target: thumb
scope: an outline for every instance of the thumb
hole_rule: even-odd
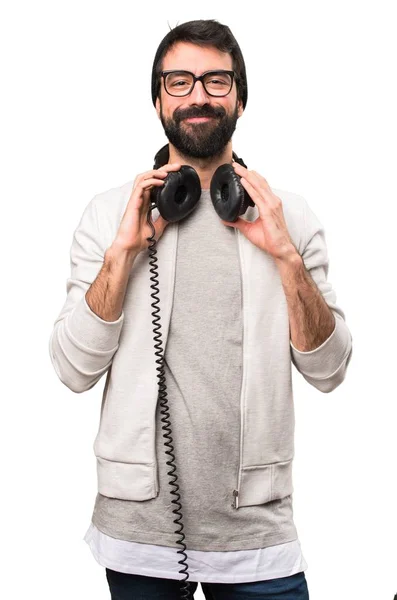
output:
[[[154,223],[155,233],[156,240],[158,240],[161,236],[163,234],[164,230],[169,223],[169,221],[165,220],[160,214]]]
[[[231,227],[236,228],[242,231],[244,226],[245,221],[239,217],[238,218],[236,221],[232,222],[221,220],[226,226],[230,226]]]

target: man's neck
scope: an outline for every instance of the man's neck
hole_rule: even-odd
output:
[[[232,147],[231,143],[227,144],[222,155],[203,159],[204,158],[187,157],[179,153],[179,151],[169,142],[169,163],[179,163],[182,165],[188,165],[194,168],[199,176],[202,189],[210,189],[210,185],[213,174],[220,165],[228,163],[228,164],[232,164]]]

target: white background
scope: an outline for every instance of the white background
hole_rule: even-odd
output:
[[[345,382],[330,394],[323,394],[310,386],[294,369],[296,417],[296,451],[294,467],[294,514],[302,549],[309,566],[306,572],[311,600],[391,600],[397,591],[396,526],[396,311],[395,307],[396,99],[395,87],[396,27],[392,2],[263,2],[260,11],[256,3],[202,2],[197,9],[184,2],[165,3],[99,2],[85,0],[63,2],[39,0],[4,4],[0,14],[2,67],[1,152],[2,244],[3,361],[1,438],[2,454],[2,595],[8,600],[36,596],[44,600],[104,600],[110,597],[103,567],[96,563],[83,539],[89,524],[96,493],[96,466],[92,445],[97,431],[104,378],[87,393],[76,395],[58,380],[49,359],[48,343],[53,323],[65,300],[72,235],[88,202],[96,194],[119,185],[152,168],[154,153],[167,141],[150,98],[151,67],[157,46],[172,26],[193,19],[214,18],[230,27],[244,54],[248,79],[248,103],[233,138],[233,150],[273,186],[303,195],[325,227],[330,259],[329,278],[353,336],[354,351]]]

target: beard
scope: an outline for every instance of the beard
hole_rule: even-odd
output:
[[[238,117],[238,105],[236,101],[235,109],[232,115],[228,115],[223,107],[218,106],[216,107],[206,104],[201,107],[192,107],[183,111],[175,110],[173,118],[164,118],[161,100],[160,102],[160,118],[167,138],[183,156],[191,158],[207,158],[220,156],[223,152],[225,147],[230,140],[235,130]],[[210,121],[189,123],[183,120],[191,117],[214,117]]]

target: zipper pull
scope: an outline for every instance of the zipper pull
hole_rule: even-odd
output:
[[[233,503],[230,505],[234,508],[237,508],[237,504],[238,490],[233,490],[233,497],[234,495]]]

